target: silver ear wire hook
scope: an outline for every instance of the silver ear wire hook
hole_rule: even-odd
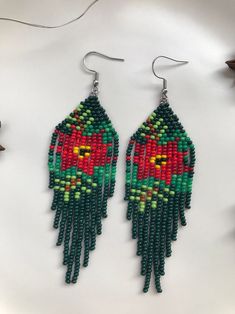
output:
[[[158,59],[163,58],[179,63],[186,64],[188,63],[188,61],[184,61],[178,60],[165,56],[159,56],[155,58],[152,63],[152,71],[155,76],[160,79],[163,80],[162,97],[162,101],[167,100],[167,95],[166,97],[167,91],[167,79],[156,74],[156,66],[154,69],[155,63]]]
[[[91,55],[94,55],[102,57],[109,60],[115,61],[119,61],[123,62],[124,60],[125,59],[110,57],[101,53],[94,51],[90,51],[84,56],[83,60],[83,64],[84,68],[87,72],[95,74],[94,75],[93,86],[92,88],[91,95],[97,95],[98,93],[99,75],[100,74],[96,71],[92,69],[88,68],[86,61],[86,58]]]

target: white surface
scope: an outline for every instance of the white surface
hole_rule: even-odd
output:
[[[82,20],[68,27],[57,30],[41,30],[0,21],[0,118],[3,122],[0,134],[0,143],[8,149],[0,155],[0,185],[1,189],[0,228],[0,314],[150,314],[154,313],[169,314],[233,314],[235,310],[235,157],[235,89],[234,85],[235,73],[226,69],[224,61],[234,56],[234,20],[235,4],[233,0],[216,1],[122,0],[116,1],[100,0]],[[189,60],[191,64],[180,67],[165,67],[161,73],[167,76],[170,102],[195,144],[197,153],[196,175],[194,183],[192,208],[187,214],[188,227],[179,230],[179,240],[174,244],[172,257],[166,261],[166,275],[162,280],[163,294],[157,295],[152,287],[147,295],[142,294],[143,279],[139,274],[140,259],[135,256],[136,242],[130,239],[130,223],[125,220],[126,206],[123,199],[125,149],[130,136],[158,103],[158,99],[161,83],[151,73],[152,58],[161,54]],[[93,57],[89,59],[89,64],[100,70],[100,98],[120,136],[120,154],[115,196],[108,204],[109,217],[105,220],[102,236],[98,239],[97,248],[91,255],[89,267],[81,270],[79,285],[66,286],[63,282],[65,269],[61,264],[62,249],[55,247],[57,232],[51,229],[53,215],[49,210],[52,194],[48,189],[47,154],[50,135],[55,125],[74,109],[77,103],[88,95],[92,77],[80,70],[80,63],[84,54],[91,50],[96,50],[113,56],[126,58],[126,63],[116,63]],[[39,23],[57,24],[74,17],[86,7],[89,0],[58,1],[0,0],[0,16],[9,16]]]

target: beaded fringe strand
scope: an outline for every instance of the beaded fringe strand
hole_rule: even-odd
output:
[[[48,162],[50,178],[49,187],[55,191],[51,208],[55,212],[54,223],[53,225],[55,229],[59,229],[57,245],[64,245],[63,258],[63,264],[67,266],[66,278],[65,279],[66,283],[76,283],[79,275],[81,260],[83,257],[83,266],[86,267],[89,261],[89,254],[90,250],[94,250],[96,245],[96,235],[102,234],[102,218],[107,217],[107,199],[113,195],[115,186],[115,177],[119,143],[118,136],[102,106],[100,104],[96,96],[89,96],[86,100],[79,105],[63,122],[58,125],[53,133],[49,150],[49,157]]]
[[[145,280],[143,292],[148,292],[152,272],[154,273],[155,281],[155,286],[158,293],[162,292],[160,281],[160,277],[165,274],[165,257],[171,256],[171,242],[177,240],[177,235],[179,220],[182,226],[186,226],[185,209],[190,208],[190,204],[192,191],[192,182],[194,173],[195,155],[194,145],[184,130],[177,117],[169,106],[168,101],[163,101],[130,139],[126,154],[126,181],[125,198],[128,202],[127,211],[127,219],[132,221],[132,238],[137,240],[137,255],[141,256],[141,275],[145,276]]]

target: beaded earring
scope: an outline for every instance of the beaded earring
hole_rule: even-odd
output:
[[[78,279],[82,256],[84,268],[88,265],[90,250],[94,250],[96,245],[96,235],[100,235],[102,231],[102,218],[107,217],[107,199],[113,195],[115,186],[115,181],[116,167],[118,155],[119,141],[118,135],[113,127],[111,122],[98,99],[98,92],[99,76],[97,72],[88,68],[85,63],[86,59],[89,55],[95,55],[103,57],[110,60],[121,61],[125,61],[122,59],[112,58],[93,51],[86,54],[83,60],[83,63],[86,70],[94,74],[94,78],[92,90],[88,98],[79,104],[77,108],[64,120],[56,127],[52,135],[51,143],[49,149],[49,157],[48,162],[50,179],[49,188],[54,190],[54,195],[51,209],[55,211],[54,224],[54,228],[59,230],[57,245],[64,244],[63,257],[63,264],[67,266],[67,270],[65,278],[65,283],[76,283]]]
[[[177,235],[179,220],[182,226],[186,226],[185,210],[190,208],[195,159],[195,151],[194,146],[177,117],[169,106],[167,95],[167,83],[166,79],[157,75],[154,69],[154,65],[156,60],[162,57],[176,62],[187,63],[186,61],[180,61],[163,56],[159,56],[153,60],[152,69],[155,76],[163,80],[163,87],[159,106],[153,112],[130,139],[126,154],[126,181],[125,198],[128,202],[127,215],[127,219],[132,221],[132,238],[137,240],[137,255],[141,257],[141,275],[145,276],[145,281],[143,292],[148,292],[152,270],[154,272],[155,282],[155,287],[158,293],[162,292],[160,281],[160,277],[165,274],[164,266],[165,262],[165,257],[171,256],[171,242],[177,240]]]
[[[0,151],[4,151],[5,149],[1,144],[0,147]],[[1,127],[1,120],[0,122],[0,129]]]

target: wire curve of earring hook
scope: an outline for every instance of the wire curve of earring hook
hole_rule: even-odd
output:
[[[163,55],[159,56],[157,56],[152,62],[152,71],[155,76],[160,79],[163,80],[163,89],[164,91],[167,87],[167,79],[158,75],[156,72],[156,68],[155,64],[158,59],[163,58],[179,63],[186,64],[189,62],[187,61],[174,59]]]
[[[84,68],[87,72],[92,73],[95,75],[95,80],[98,80],[99,76],[99,73],[93,69],[92,69],[87,66],[87,62],[86,61],[87,57],[91,55],[95,55],[103,58],[106,59],[114,61],[119,61],[123,62],[125,60],[121,58],[119,58],[111,57],[101,53],[95,51],[91,51],[87,53],[83,58],[83,64]]]
[[[103,58],[106,59],[114,61],[119,61],[123,62],[124,60],[124,59],[112,57],[106,55],[95,51],[89,51],[83,58],[83,66],[86,71],[90,73],[94,74],[93,86],[90,95],[98,95],[99,75],[99,73],[93,69],[92,69],[88,67],[86,62],[86,58],[91,55],[95,55]]]

